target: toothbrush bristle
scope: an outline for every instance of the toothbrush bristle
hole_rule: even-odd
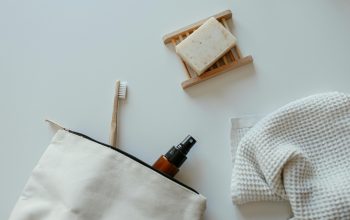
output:
[[[120,82],[118,93],[118,98],[123,99],[127,98],[126,97],[127,89],[127,82]]]

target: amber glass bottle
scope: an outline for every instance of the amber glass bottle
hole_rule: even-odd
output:
[[[179,170],[180,167],[187,158],[186,156],[192,147],[196,142],[196,141],[192,136],[188,135],[180,144],[175,147],[174,145],[166,154],[159,157],[159,158],[153,165],[154,168],[172,177],[176,175],[176,174]]]

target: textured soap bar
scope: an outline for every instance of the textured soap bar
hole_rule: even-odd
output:
[[[236,42],[236,38],[219,22],[213,17],[209,19],[195,31],[184,40],[176,46],[176,53],[189,65],[190,65],[195,72],[200,75],[201,74],[212,65],[234,46]]]

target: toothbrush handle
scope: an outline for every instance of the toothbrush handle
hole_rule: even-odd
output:
[[[118,103],[119,101],[118,94],[120,83],[119,79],[118,81],[117,79],[115,86],[115,92],[113,108],[112,118],[110,132],[110,140],[109,140],[111,147],[112,145],[115,149],[116,148],[117,140],[117,134],[118,116]]]

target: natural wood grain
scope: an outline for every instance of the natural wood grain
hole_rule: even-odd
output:
[[[231,58],[232,62],[237,62],[232,51],[232,48],[229,52],[229,54]]]
[[[183,82],[182,85],[183,89],[185,89],[204,81],[219,75],[230,70],[237,68],[250,63],[254,61],[253,60],[252,56],[247,56],[243,58],[242,58],[237,61],[237,63],[231,63],[212,70],[204,73],[200,76],[189,79]]]
[[[118,107],[119,99],[118,94],[120,85],[120,81],[118,79],[115,83],[115,93],[113,106],[113,110],[111,123],[110,132],[110,137],[109,144],[115,148],[116,148],[117,142],[117,135],[118,117]]]
[[[227,23],[225,18],[222,18],[221,21],[225,27],[225,28],[229,29],[229,27]]]
[[[228,64],[228,61],[226,57],[226,53],[223,57],[224,64]]]
[[[236,45],[235,44],[234,49],[236,52],[238,56],[238,59],[242,57],[242,56],[241,52],[238,46]]]
[[[177,45],[176,42],[176,40],[175,39],[171,39],[171,41],[174,47]]]
[[[186,32],[188,32],[190,33],[196,29],[211,17],[215,17],[219,21],[224,18],[226,19],[230,19],[232,16],[232,12],[229,10],[227,10],[199,21],[193,24],[187,26],[171,33],[167,34],[163,37],[163,40],[164,44],[170,43],[173,38],[178,36],[181,35],[186,34]]]
[[[247,56],[243,58],[240,50],[236,44],[233,48],[232,48],[217,61],[213,65],[208,68],[208,70],[199,76],[192,69],[189,65],[188,65],[180,58],[183,65],[184,65],[188,79],[182,83],[183,90],[192,86],[209,79],[228,71],[253,62],[252,56]],[[176,31],[166,35],[163,38],[163,42],[166,44],[171,42],[174,47],[186,38],[201,25],[209,18],[207,18],[200,21]],[[230,10],[225,11],[210,17],[214,17],[218,20],[229,30],[229,27],[226,20],[231,18],[232,14]]]
[[[182,35],[179,35],[179,38],[180,42],[184,40],[183,39]]]
[[[217,68],[221,66],[221,59],[220,59],[218,60],[217,60],[215,64],[216,64]]]

